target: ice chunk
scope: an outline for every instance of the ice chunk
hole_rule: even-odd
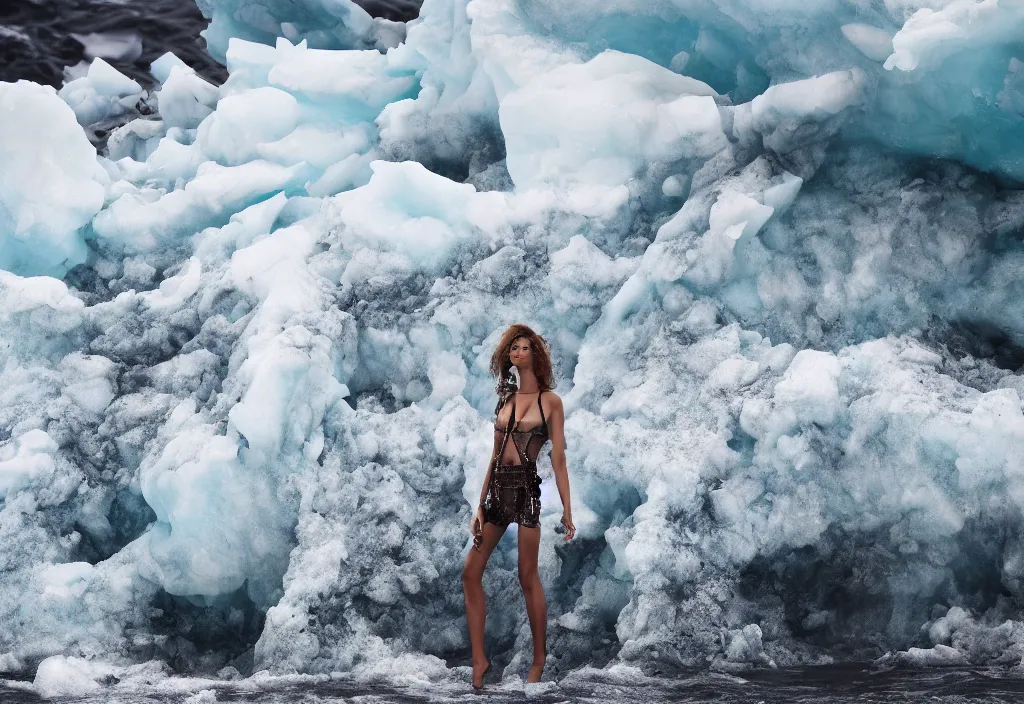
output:
[[[513,245],[509,245],[500,249],[493,255],[476,263],[467,274],[467,279],[483,290],[502,291],[515,284],[525,275],[525,251]]]
[[[94,88],[99,95],[113,97],[119,97],[136,94],[142,91],[141,87],[136,81],[125,76],[101,59],[96,59],[91,63],[88,75],[89,84]]]
[[[456,183],[432,173],[416,162],[395,163],[376,161],[370,164],[374,174],[366,186],[332,197],[330,207],[345,228],[341,237],[352,247],[365,247],[404,254],[428,271],[437,269],[463,246],[485,239],[495,238],[506,227],[509,214],[504,195],[497,193],[477,193],[472,185]]]
[[[81,408],[92,413],[102,413],[107,407],[116,395],[115,390],[116,365],[110,360],[98,355],[85,356],[79,353],[72,353],[64,358],[61,363],[61,373],[65,384],[64,393]]]
[[[685,51],[680,51],[672,57],[669,66],[670,69],[678,73],[683,73],[690,60],[691,57],[689,53]]]
[[[0,672],[9,673],[19,672],[24,669],[24,664],[12,654],[7,652],[0,655]]]
[[[877,61],[885,61],[892,52],[893,46],[891,34],[877,27],[859,23],[850,23],[844,25],[840,28],[844,36],[849,41],[863,54],[868,58]]]
[[[885,69],[898,69],[902,71],[929,70],[940,65],[945,58],[973,44],[979,45],[1006,43],[1019,37],[1020,28],[1024,22],[1024,9],[1016,3],[985,2],[979,3],[969,0],[955,0],[936,10],[922,6],[893,38],[893,52],[885,62]]]
[[[408,97],[418,85],[415,76],[403,71],[388,71],[388,58],[379,52],[370,50],[364,51],[337,52],[310,49],[284,53],[267,74],[270,84],[313,100],[335,99],[339,101],[338,114],[352,121],[373,120],[388,103]]]
[[[47,87],[20,81],[14,84],[0,83],[0,120],[5,126],[0,135],[0,233],[0,268],[24,275],[43,274],[61,276],[70,268],[85,260],[86,250],[81,229],[102,207],[107,174],[97,161],[95,150],[76,123],[74,113]]]
[[[761,628],[756,624],[749,624],[741,629],[731,630],[729,634],[729,642],[725,653],[727,661],[765,664],[769,666],[775,666],[765,651],[762,641],[763,634]]]
[[[150,71],[157,79],[161,84],[167,81],[171,74],[173,68],[177,67],[187,72],[192,71],[191,67],[178,57],[172,52],[168,51],[163,54],[152,62],[150,66]]]
[[[98,664],[80,658],[57,655],[45,659],[39,664],[33,683],[40,696],[47,698],[68,697],[72,696],[79,697],[88,695],[101,689],[101,685],[96,680],[105,674],[105,668]]]
[[[166,134],[166,123],[160,120],[135,119],[113,131],[110,135],[107,142],[107,154],[110,159],[117,160],[128,157],[136,161],[145,161],[157,147],[160,139]]]
[[[214,110],[218,99],[218,89],[200,77],[191,68],[174,65],[168,69],[168,73],[157,93],[160,116],[168,126],[194,130]]]
[[[141,194],[126,193],[96,216],[92,226],[100,236],[121,242],[132,251],[145,251],[195,232],[210,222],[226,223],[232,214],[279,191],[303,182],[304,163],[288,168],[261,161],[251,161],[242,165],[227,167],[210,162],[203,163],[192,180],[182,188],[163,195],[159,193]]]
[[[150,310],[168,311],[182,307],[186,301],[199,290],[201,279],[201,264],[198,258],[192,257],[186,264],[183,271],[174,276],[164,279],[156,290],[144,293],[140,296]]]
[[[665,179],[662,185],[662,191],[665,196],[670,197],[681,197],[685,191],[685,179],[678,175],[674,175]]]
[[[714,98],[718,94],[703,82],[679,75],[637,56],[607,50],[585,64],[567,64],[544,74],[501,100],[499,115],[506,142],[508,170],[517,187],[524,188],[546,182],[580,181],[610,186],[624,183],[652,160],[670,162],[708,158],[728,144]]]
[[[259,155],[276,163],[293,164],[302,161],[325,170],[351,156],[365,153],[371,146],[372,132],[365,124],[340,129],[328,130],[313,125],[303,124],[281,139],[273,142],[263,142],[257,146]]]
[[[596,319],[601,306],[621,282],[634,272],[639,264],[639,258],[611,258],[581,235],[571,237],[568,246],[551,254],[551,266],[548,281],[555,310],[561,314],[571,310],[589,312],[588,318]]]
[[[68,83],[57,94],[72,107],[79,123],[84,126],[90,125],[112,117],[116,117],[131,112],[143,93],[142,87],[134,80],[122,74],[101,58],[95,58],[89,66],[87,74]]]
[[[694,251],[694,266],[685,275],[685,279],[699,286],[712,286],[730,276],[738,250],[758,233],[774,212],[774,208],[764,205],[747,195],[724,187],[709,211],[709,227]]]
[[[351,0],[334,0],[328,3],[317,0],[301,0],[297,3],[286,0],[201,0],[198,4],[205,17],[211,20],[210,25],[201,33],[211,54],[216,58],[223,61],[231,39],[240,38],[255,42],[272,43],[278,37],[286,37],[297,43],[301,40],[307,40],[315,47],[329,49],[358,49],[372,47],[378,42],[378,30],[385,22],[377,22],[361,7]]]
[[[968,661],[967,657],[956,649],[940,644],[927,649],[912,647],[902,654],[901,660],[909,664],[919,666],[939,666],[966,665]]]
[[[227,437],[214,435],[200,425],[182,432],[167,444],[158,461],[143,468],[141,486],[147,502],[155,510],[158,522],[147,535],[150,552],[164,570],[164,589],[173,594],[215,596],[232,593],[248,579],[250,596],[262,602],[272,598],[275,572],[283,571],[281,564],[290,549],[288,523],[266,477],[252,476],[238,457],[238,445]],[[262,516],[259,534],[254,536],[248,529],[256,516]]]
[[[836,130],[833,119],[851,108],[860,106],[865,99],[866,74],[858,68],[773,86],[757,97],[750,103],[754,127],[763,135],[765,146],[779,153],[784,153],[814,142],[816,137],[811,130],[811,125],[821,123],[820,131],[827,136]]]
[[[6,316],[33,310],[44,306],[54,310],[72,312],[84,309],[84,303],[80,299],[70,295],[66,284],[55,278],[42,276],[25,278],[0,270],[0,311]]]
[[[57,450],[57,444],[42,430],[32,430],[6,443],[0,445],[0,499],[10,493],[24,488],[36,481],[45,483],[55,470],[53,457]]]
[[[83,44],[86,56],[90,58],[100,57],[117,61],[133,62],[141,56],[143,46],[141,35],[137,32],[106,32],[83,34],[70,33],[71,37]]]
[[[262,143],[280,140],[294,130],[298,123],[299,109],[296,99],[290,94],[282,90],[268,86],[228,96],[221,100],[215,113],[200,126],[197,135],[197,140],[206,155],[226,166],[240,165],[253,160],[256,155],[255,148]]]
[[[41,574],[41,580],[45,583],[44,594],[53,595],[59,598],[80,598],[87,587],[87,581],[93,574],[94,569],[91,564],[84,562],[74,562],[53,565],[45,569]]]
[[[839,409],[838,379],[840,372],[840,363],[834,355],[814,350],[800,350],[793,359],[783,378],[775,387],[775,398],[780,407],[792,412],[797,422],[814,422],[824,424],[831,423]]]
[[[385,106],[375,122],[380,130],[382,151],[420,160],[434,158],[456,164],[472,153],[470,172],[478,172],[487,161],[494,162],[502,158],[497,121],[497,97],[486,65],[472,49],[474,25],[466,15],[473,10],[462,0],[424,3],[417,18],[408,22],[406,41],[386,54],[390,73],[414,73],[419,79],[419,91],[417,95],[394,101]]]

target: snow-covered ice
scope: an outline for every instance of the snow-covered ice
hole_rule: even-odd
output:
[[[86,695],[125,677],[167,678],[169,669],[224,681],[258,673],[442,681],[467,657],[461,578],[471,512],[491,445],[491,350],[508,323],[526,321],[550,341],[562,398],[577,539],[565,546],[553,531],[561,512],[549,459],[543,454],[541,577],[548,595],[548,678],[591,669],[703,667],[726,671],[872,658],[919,665],[1020,664],[1024,653],[1024,412],[1024,249],[1024,7],[1014,0],[884,2],[429,0],[407,25],[373,18],[352,1],[198,0],[211,24],[205,37],[231,76],[215,87],[171,54],[152,64],[159,86],[148,92],[99,58],[59,92],[25,82],[0,86],[0,671],[35,671],[34,690],[45,696]],[[486,575],[489,652],[508,678],[524,670],[532,643],[516,577],[514,528],[492,556]],[[83,128],[117,123],[98,154]],[[210,687],[188,690],[194,701],[216,700]]]

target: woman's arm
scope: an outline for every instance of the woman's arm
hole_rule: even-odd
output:
[[[498,441],[496,438],[492,452],[483,483],[478,507],[482,507],[485,501],[488,490],[490,479],[495,457],[497,452],[497,447]]]
[[[500,445],[500,437],[498,433],[494,432],[494,438],[491,457],[490,458],[485,476],[478,506],[483,506],[487,493],[492,470]],[[505,396],[498,405],[498,410],[502,407],[509,396]]]
[[[550,454],[557,487],[566,516],[571,516],[570,488],[565,455],[564,420],[564,411],[561,399],[553,394],[550,398],[550,411],[547,415],[549,432],[552,444]]]

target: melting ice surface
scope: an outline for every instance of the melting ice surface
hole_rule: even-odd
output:
[[[486,365],[499,333],[512,321],[531,323],[551,342],[563,399],[576,540],[565,546],[554,532],[561,506],[545,455],[540,569],[548,600],[548,679],[594,668],[633,673],[789,667],[881,658],[883,663],[1020,666],[1024,651],[1024,425],[1018,369],[1024,361],[1024,4],[1017,0],[887,0],[879,2],[428,0],[408,25],[372,17],[348,0],[201,0],[211,51],[227,63],[228,82],[212,87],[171,54],[152,65],[161,86],[152,96],[100,59],[58,92],[23,81],[0,88],[0,671],[32,674],[38,694],[88,694],[119,679],[164,678],[169,670],[229,680],[259,671],[422,682],[469,677],[460,571],[490,446],[493,387]],[[519,586],[513,528],[487,566],[488,651],[500,675],[522,677],[533,653]],[[113,119],[124,121],[97,155],[82,127]],[[136,117],[140,99],[158,106],[157,114]]]

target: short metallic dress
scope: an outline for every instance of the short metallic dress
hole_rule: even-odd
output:
[[[495,433],[504,433],[490,478],[483,513],[485,522],[506,526],[513,521],[523,527],[539,527],[541,480],[537,471],[536,460],[541,448],[548,439],[548,431],[539,393],[537,403],[540,410],[541,421],[537,426],[524,430],[519,428],[520,421],[516,420],[515,395],[511,396],[513,405],[504,431],[495,421]],[[505,446],[510,437],[519,455],[519,464],[506,465],[501,463]],[[495,414],[495,420],[505,401],[499,401]]]

